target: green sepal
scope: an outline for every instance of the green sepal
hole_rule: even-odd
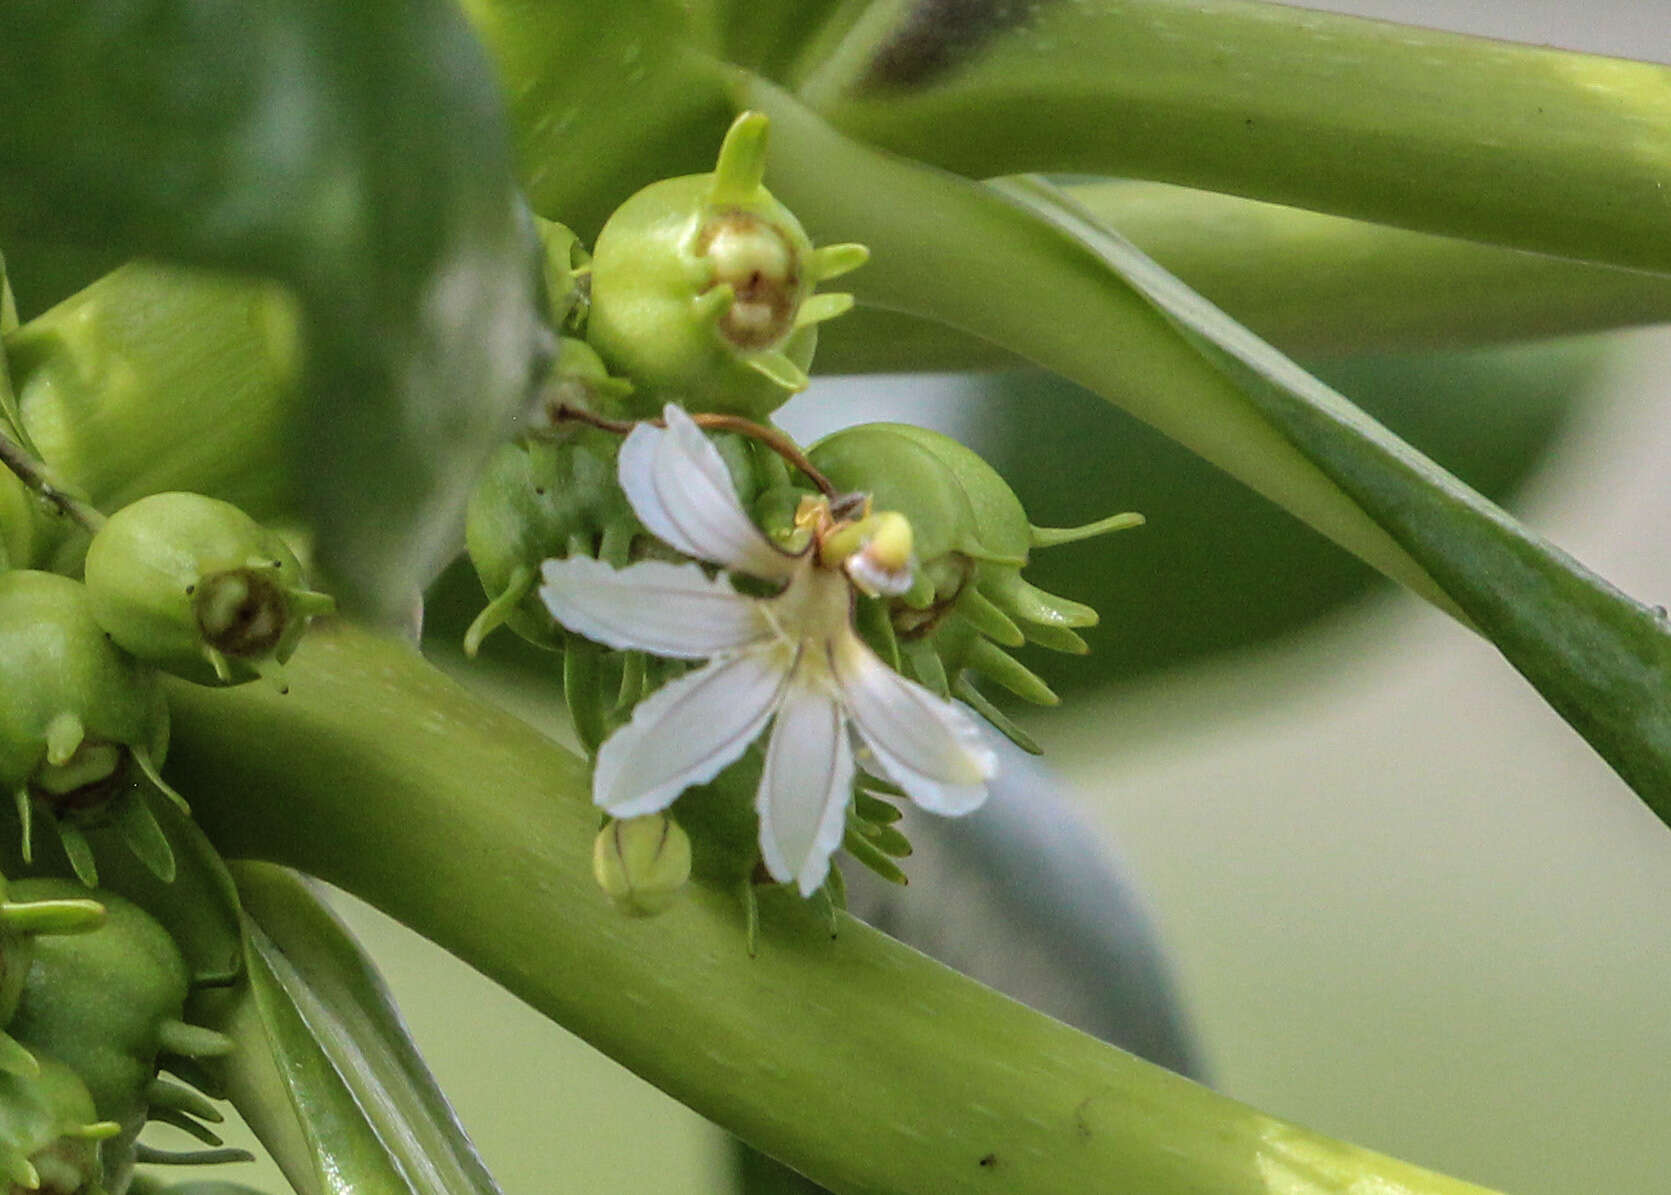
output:
[[[903,886],[908,884],[908,877],[882,850],[850,826],[844,834],[843,846],[854,859],[886,881]]]
[[[983,718],[1019,748],[1031,755],[1043,755],[1041,747],[982,693],[965,674],[960,674],[953,686],[953,693],[972,708]]]

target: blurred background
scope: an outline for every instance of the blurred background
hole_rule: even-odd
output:
[[[1221,1090],[1276,1115],[1518,1195],[1666,1190],[1671,1169],[1671,835],[1485,644],[1410,597],[1393,592],[1299,524],[1089,396],[1030,374],[982,379],[822,381],[783,416],[802,435],[864,419],[895,418],[954,430],[991,455],[1042,523],[1068,523],[1127,508],[1145,512],[1149,526],[1116,538],[1047,552],[1028,574],[1050,589],[1099,605],[1105,622],[1089,659],[1030,659],[1066,696],[1062,709],[1016,715],[1045,748],[1048,769],[1028,782],[1073,802],[1138,898],[1112,912],[1118,934],[1146,907],[1164,945],[1177,995],[1211,1079]],[[1340,389],[1624,590],[1647,602],[1671,602],[1671,332],[1645,331],[1596,340],[1433,357],[1307,362]],[[344,912],[380,958],[419,1042],[508,1193],[729,1191],[730,1152],[722,1134],[376,913],[344,901]],[[1379,0],[1315,6],[1633,57],[1671,61],[1671,5],[1638,0]],[[555,690],[477,670],[475,681],[561,734]]]

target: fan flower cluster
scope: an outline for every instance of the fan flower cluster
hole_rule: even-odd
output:
[[[669,403],[662,427],[641,423],[627,436],[619,456],[619,481],[637,517],[651,533],[685,556],[774,585],[770,597],[750,597],[696,563],[638,562],[620,570],[585,556],[545,562],[540,597],[563,626],[610,647],[709,663],[666,684],[638,705],[630,720],[600,746],[594,772],[594,802],[616,818],[643,816],[666,808],[688,787],[710,781],[772,725],[756,799],[762,860],[771,876],[809,896],[823,884],[842,835],[857,766],[894,783],[924,810],[950,816],[968,813],[984,802],[997,760],[968,713],[888,668],[853,628],[854,589],[889,588],[909,572],[910,543],[898,520],[846,521],[821,501],[802,513],[808,540],[798,553],[775,546],[744,512],[721,456],[686,412]]]

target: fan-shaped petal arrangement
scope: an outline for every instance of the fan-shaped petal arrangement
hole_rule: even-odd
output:
[[[997,761],[969,714],[888,668],[853,630],[852,584],[842,567],[822,562],[816,546],[792,555],[772,544],[743,511],[718,452],[684,410],[669,404],[662,427],[642,423],[630,433],[620,455],[620,482],[638,517],[650,531],[687,556],[782,586],[772,597],[748,597],[694,563],[640,562],[619,570],[587,557],[547,561],[540,595],[558,621],[577,633],[614,648],[710,662],[667,684],[638,705],[631,719],[600,746],[594,772],[594,802],[616,817],[638,816],[666,808],[688,787],[709,781],[773,723],[756,802],[762,857],[771,876],[809,896],[826,880],[830,857],[841,843],[855,769],[860,765],[897,785],[923,809],[945,815],[965,814],[982,804]]]

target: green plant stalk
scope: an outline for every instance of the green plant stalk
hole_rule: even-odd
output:
[[[95,505],[110,512],[150,492],[189,488],[236,504],[261,520],[295,514],[298,502],[286,456],[288,423],[301,410],[294,306],[281,288],[271,284],[137,263],[122,267],[5,336],[3,344],[13,371],[21,420],[30,440],[57,477],[83,489]]]
[[[1066,188],[1077,202],[1262,338],[1302,358],[1455,349],[1671,320],[1671,279],[1650,273],[1597,266],[1158,183],[1120,181],[1075,184]],[[1015,367],[1020,359],[990,343],[939,324],[865,306],[820,331],[818,367],[829,372],[895,372]]]
[[[723,1126],[838,1192],[918,1192],[995,1183],[1008,1192],[1106,1191],[1150,1195],[1343,1195],[1372,1188],[1380,1195],[1480,1195],[1481,1190],[1281,1123],[1021,1007],[847,918],[835,940],[801,903],[766,893],[759,955],[745,952],[742,909],[735,897],[696,886],[669,914],[648,921],[620,917],[592,882],[589,853],[596,823],[584,764],[511,716],[472,697],[403,645],[338,623],[319,628],[292,659],[288,696],[259,685],[215,691],[179,684],[170,691],[177,735],[169,766],[194,795],[198,817],[224,853],[293,865],[352,891],[446,947],[570,1030]]]
[[[1255,410],[1229,377],[1208,365],[1165,317],[1093,258],[1065,245],[1056,233],[1006,206],[977,184],[877,153],[841,136],[782,92],[745,79],[739,87],[747,106],[762,108],[773,115],[771,186],[819,240],[855,239],[871,246],[872,260],[846,283],[862,302],[933,318],[1011,349],[1117,404],[1293,513],[1382,572],[1454,615],[1458,607],[1410,555]]]
[[[1034,171],[1074,172],[1162,180],[1428,231],[1622,266],[1671,270],[1671,68],[1240,0],[1088,0],[1084,3],[951,6],[910,0],[871,6],[838,46],[784,80],[799,97],[842,130],[868,143],[976,178]]]

